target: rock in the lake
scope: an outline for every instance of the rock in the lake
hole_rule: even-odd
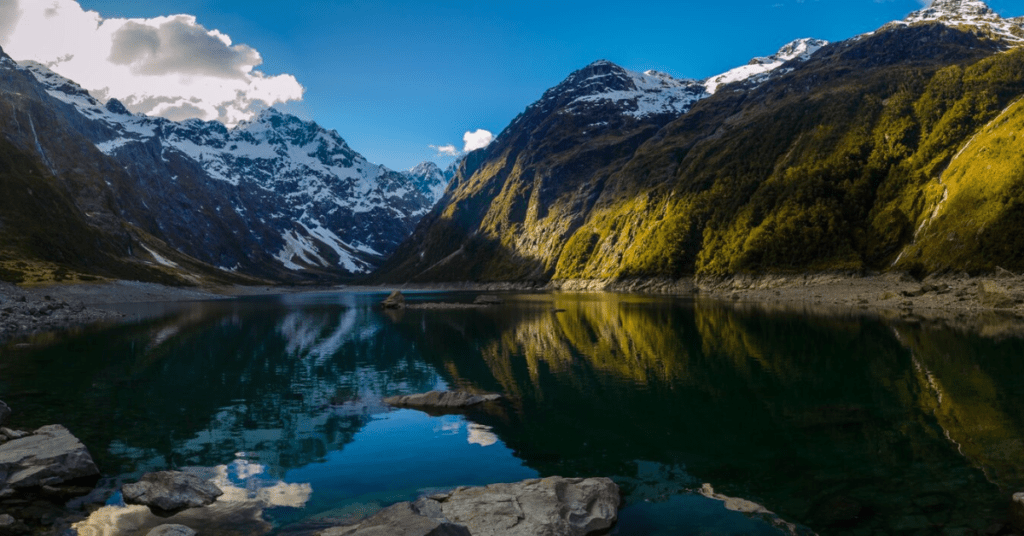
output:
[[[608,529],[615,521],[620,500],[618,487],[608,478],[572,479],[552,477],[509,484],[494,484],[484,487],[461,487],[448,494],[422,498],[414,503],[399,503],[386,509],[357,525],[327,529],[320,536],[463,536],[534,536],[538,535],[583,536]]]
[[[150,530],[145,536],[196,536],[198,532],[186,526],[178,524],[164,524],[156,527]]]
[[[54,485],[81,478],[99,476],[99,471],[86,447],[64,427],[59,425],[51,425],[40,428],[30,435],[0,444],[0,490]]]
[[[431,391],[426,393],[390,397],[383,399],[384,403],[394,406],[429,408],[463,408],[484,402],[500,399],[502,395],[492,394],[477,395],[462,391]]]
[[[20,439],[31,435],[29,432],[14,430],[4,427],[0,428],[0,435],[9,440]]]
[[[9,536],[26,534],[30,533],[29,527],[24,523],[18,520],[9,514],[0,514],[0,536]]]
[[[401,309],[405,307],[405,298],[399,290],[394,290],[386,299],[381,302],[381,305],[386,309]]]
[[[5,425],[7,420],[10,416],[12,412],[8,405],[1,400],[0,401],[0,426]]]
[[[169,512],[173,512],[189,508],[205,506],[214,502],[223,492],[215,485],[191,474],[174,471],[164,471],[144,474],[140,482],[122,485],[122,493],[126,503],[143,505]]]
[[[1024,492],[1019,492],[1012,495],[1009,517],[1010,523],[1016,527],[1017,529],[1024,530]]]
[[[465,525],[474,536],[530,536],[544,534],[571,536],[583,536],[609,528],[615,522],[620,501],[618,486],[608,478],[570,479],[559,477],[551,477],[510,484],[494,484],[484,487],[461,487],[439,502],[445,517],[453,523]]]
[[[494,295],[479,295],[474,299],[474,304],[481,305],[499,305],[503,303],[501,299]]]
[[[431,517],[439,513],[439,510],[435,512],[421,511],[418,507],[418,503],[402,502],[388,507],[371,517],[356,525],[330,528],[319,533],[319,536],[472,536],[466,527],[450,523],[446,519]]]

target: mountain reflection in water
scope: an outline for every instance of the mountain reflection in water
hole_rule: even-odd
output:
[[[780,525],[770,518],[752,521],[692,492],[709,482],[717,493],[757,502],[783,518],[825,534],[865,529],[924,533],[963,528],[979,529],[1004,516],[1008,494],[1024,488],[1024,412],[1018,403],[1024,393],[1024,342],[851,314],[818,316],[708,301],[609,294],[508,294],[503,305],[484,309],[380,311],[381,294],[318,294],[288,298],[188,305],[174,314],[58,340],[36,350],[0,349],[0,397],[16,409],[19,428],[62,422],[88,445],[104,473],[128,481],[147,471],[186,467],[234,470],[239,503],[263,501],[265,519],[280,527],[313,519],[343,519],[431,489],[545,475],[614,477],[627,501],[616,534],[678,534],[714,526],[715,533],[775,532]],[[507,399],[446,418],[386,409],[381,397],[450,387],[503,393]],[[409,293],[409,301],[472,301],[469,294]]]

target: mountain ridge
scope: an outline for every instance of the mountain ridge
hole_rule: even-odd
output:
[[[445,176],[421,177],[369,163],[334,132],[270,108],[230,129],[220,123],[197,120],[175,121],[132,114],[114,99],[102,104],[77,84],[35,63],[7,67],[25,69],[43,86],[48,95],[73,108],[79,115],[65,113],[66,119],[102,153],[121,162],[144,187],[135,191],[136,199],[122,199],[122,215],[182,252],[225,270],[278,279],[342,276],[368,272],[401,241],[440,195]],[[192,231],[199,222],[208,229],[202,240],[195,241]]]
[[[568,108],[576,99],[556,99],[581,70],[531,105],[478,157],[479,165],[454,178],[447,195],[377,274],[376,282],[616,280],[818,270],[907,270],[924,274],[937,269],[985,270],[995,264],[1024,268],[1024,251],[963,265],[944,264],[926,256],[899,256],[912,242],[914,231],[942,199],[934,184],[964,142],[1024,90],[1017,64],[1022,54],[1012,38],[994,30],[1017,22],[986,13],[977,1],[945,1],[864,35],[820,47],[762,80],[756,76],[688,103],[686,111],[659,121],[637,121],[630,104],[616,110],[613,101],[592,99],[583,114]]]

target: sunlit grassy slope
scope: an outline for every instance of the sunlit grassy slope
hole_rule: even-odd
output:
[[[459,176],[447,196],[379,275],[382,280],[544,280],[706,276],[746,273],[899,269],[922,273],[946,269],[980,271],[997,266],[1024,269],[1024,238],[1015,232],[1024,216],[1016,200],[1024,193],[1024,160],[1011,152],[1020,114],[1011,104],[1024,94],[1024,50],[1006,48],[987,36],[932,24],[885,29],[870,36],[828,46],[809,61],[758,87],[725,88],[666,126],[622,123],[595,136],[584,125],[595,118],[574,119],[556,110],[540,118],[528,111]],[[948,186],[948,201],[936,212]]]

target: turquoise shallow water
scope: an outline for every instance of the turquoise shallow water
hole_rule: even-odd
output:
[[[50,423],[64,423],[89,446],[111,488],[153,469],[184,468],[207,476],[229,491],[220,510],[182,519],[215,534],[304,534],[434,490],[545,476],[611,476],[622,487],[625,502],[614,535],[765,534],[814,531],[823,534],[956,534],[981,529],[1004,516],[1009,495],[1024,488],[1024,340],[990,338],[926,325],[895,323],[853,314],[826,317],[714,302],[608,294],[508,294],[504,305],[485,309],[381,311],[382,293],[339,293],[284,296],[227,302],[125,307],[125,323],[64,336],[38,338],[30,348],[0,348],[0,397],[17,410],[15,425],[26,429]],[[452,416],[386,408],[380,398],[436,388],[460,388],[502,393],[507,399]],[[144,534],[147,526],[167,522],[119,505],[117,494],[78,531],[83,534]],[[749,515],[727,509],[727,503],[694,492],[709,483],[718,494],[753,501],[775,514]],[[474,294],[416,292],[409,301],[472,301]]]

